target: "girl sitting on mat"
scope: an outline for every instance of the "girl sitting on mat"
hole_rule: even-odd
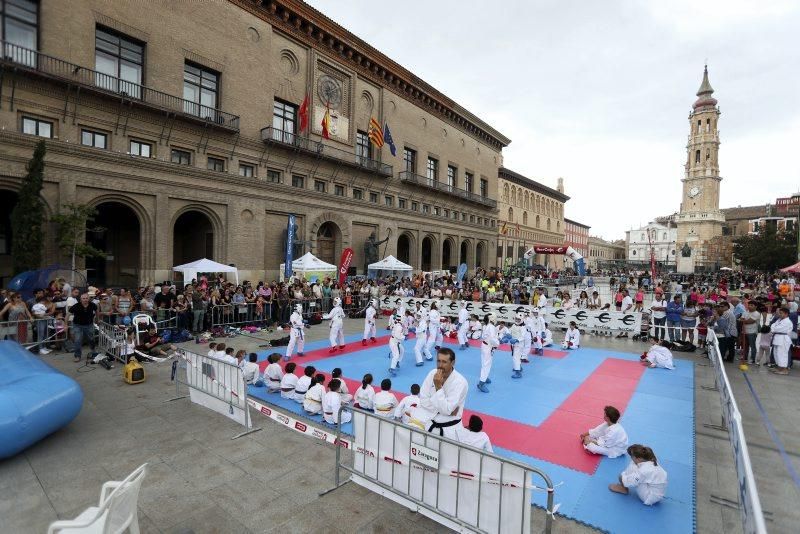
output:
[[[369,372],[363,376],[361,385],[354,394],[355,406],[364,410],[371,411],[374,409],[374,405],[375,391],[371,385],[373,381],[373,377]]]
[[[663,499],[667,488],[667,472],[657,463],[657,459],[651,448],[639,444],[635,444],[626,449],[632,461],[627,468],[622,472],[619,478],[619,484],[609,484],[609,490],[623,494],[628,494],[631,488],[635,488],[637,495],[645,505],[653,505]]]
[[[619,410],[612,406],[606,406],[604,409],[604,422],[598,426],[580,435],[585,450],[594,454],[606,455],[610,458],[615,458],[624,454],[628,445],[628,437],[624,429],[618,421],[621,416]]]

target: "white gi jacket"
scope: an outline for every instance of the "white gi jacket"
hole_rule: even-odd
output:
[[[436,334],[438,329],[440,328],[440,321],[441,317],[439,311],[435,309],[431,309],[428,315],[428,330],[429,334]]]
[[[575,329],[568,328],[565,334],[565,338],[564,340],[567,344],[571,343],[570,348],[578,349],[580,345],[580,332],[577,328]]]
[[[295,389],[297,385],[298,381],[298,377],[292,373],[288,373],[283,376],[280,385],[281,393],[281,397],[287,399],[295,399]]]
[[[376,311],[374,307],[374,306],[371,305],[367,307],[365,314],[365,320],[368,325],[371,326],[375,324]]]
[[[246,361],[248,362],[244,362],[243,369],[243,373],[246,384],[254,384],[260,377],[260,371],[259,367],[257,363]]]
[[[318,414],[322,412],[322,398],[326,392],[325,387],[321,384],[318,383],[307,390],[304,398],[303,407],[305,411],[314,414]]]
[[[290,319],[291,328],[290,335],[293,335],[301,337],[303,336],[303,330],[305,326],[303,322],[302,315],[296,311],[291,314]]]
[[[469,318],[469,314],[466,308],[464,307],[463,307],[459,310],[458,315],[458,323],[461,324],[466,324]]]
[[[653,462],[648,461],[637,464],[632,461],[621,475],[622,484],[627,488],[635,488],[638,496],[645,505],[651,505],[656,503],[663,499],[667,486],[667,473],[661,466],[657,466]]]
[[[354,399],[356,404],[358,404],[358,407],[364,410],[373,410],[375,394],[375,391],[371,385],[367,385],[366,388],[360,386],[356,391],[354,395]]]
[[[412,409],[417,407],[420,401],[418,395],[408,395],[401,400],[394,411],[394,417],[401,420],[403,423],[408,424]]]
[[[340,306],[334,306],[329,313],[324,315],[322,319],[331,320],[331,328],[343,326],[343,319],[345,318],[345,314]]]
[[[382,390],[375,394],[373,402],[375,414],[380,416],[389,418],[393,416],[395,409],[398,405],[397,398],[391,392]]]
[[[608,450],[602,452],[610,458],[614,458],[626,454],[628,445],[628,438],[627,434],[621,425],[617,423],[610,425],[604,421],[603,423],[594,428],[589,431],[589,436],[596,442],[598,446]]]
[[[441,388],[437,391],[434,384],[434,378],[438,369],[432,369],[426,377],[421,387],[420,396],[420,406],[424,409],[435,414],[431,420],[431,426],[435,425],[444,436],[455,439],[455,425],[460,424],[463,414],[464,406],[468,389],[468,384],[465,378],[458,371],[454,369]],[[442,429],[440,425],[448,425]],[[436,431],[429,427],[428,431]]]
[[[791,339],[789,334],[792,332],[792,321],[788,318],[778,320],[771,325],[770,330],[773,334],[772,343],[774,357],[777,365],[782,368],[788,367],[789,359],[789,351],[791,344]]]
[[[322,400],[323,419],[330,424],[336,424],[339,410],[341,406],[341,398],[338,392],[326,392]]]
[[[492,453],[493,449],[488,436],[485,432],[473,432],[468,428],[461,425],[457,425],[454,427],[456,430],[456,439],[460,442],[476,448],[482,450]]]
[[[496,348],[500,344],[498,336],[498,331],[496,325],[489,323],[484,325],[482,332],[481,340],[491,348]]]
[[[297,383],[295,387],[295,400],[300,403],[304,403],[305,399],[305,395],[311,386],[311,377],[306,376],[304,375],[298,379]]]
[[[651,363],[651,367],[658,367],[672,370],[674,368],[672,353],[666,347],[659,345],[653,345],[647,353],[646,360]]]
[[[272,363],[267,366],[264,371],[263,379],[268,389],[274,391],[280,390],[283,377],[283,372],[281,366],[277,363]]]
[[[404,331],[402,323],[397,322],[396,321],[392,327],[390,342],[396,346],[400,344],[405,338]]]

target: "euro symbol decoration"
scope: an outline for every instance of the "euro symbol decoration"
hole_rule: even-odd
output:
[[[597,316],[597,320],[601,322],[602,323],[606,323],[610,321],[611,319],[610,314],[603,312]]]
[[[553,313],[554,317],[555,317],[558,319],[563,319],[565,315],[565,313],[563,309],[559,309]]]
[[[627,326],[629,326],[635,323],[635,317],[632,315],[625,315],[621,320],[621,322]]]
[[[582,310],[577,312],[574,316],[577,321],[583,321],[587,319],[588,318],[588,314],[584,311],[583,312]]]
[[[486,313],[490,308],[487,304],[483,304],[479,309],[483,312]]]

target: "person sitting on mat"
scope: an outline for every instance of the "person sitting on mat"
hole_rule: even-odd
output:
[[[408,424],[411,414],[411,410],[417,407],[419,403],[419,399],[420,385],[415,383],[411,386],[410,390],[411,394],[403,398],[396,407],[393,418],[401,420],[404,424]]]
[[[475,340],[481,339],[482,330],[483,326],[479,320],[477,315],[473,314],[470,318],[468,330],[468,338]]]
[[[460,425],[456,425],[456,439],[460,442],[464,443],[468,445],[488,452],[493,454],[493,449],[488,435],[482,431],[483,427],[483,421],[478,415],[471,415],[467,427]]]
[[[641,359],[641,363],[652,368],[658,367],[671,370],[675,368],[673,362],[673,356],[670,350],[672,348],[672,344],[666,340],[662,340],[659,342],[654,340],[653,344],[648,351],[642,354]]]
[[[646,505],[653,505],[663,499],[667,488],[667,472],[657,463],[657,459],[651,448],[638,444],[634,444],[627,448],[631,461],[627,468],[622,472],[619,478],[619,484],[609,484],[610,491],[628,495],[630,488],[635,488],[638,497]]]
[[[348,404],[353,400],[353,396],[349,394],[349,391],[345,382],[342,378],[342,372],[341,368],[336,367],[331,372],[331,379],[339,379],[339,386],[338,391],[342,404]]]
[[[297,365],[293,362],[288,362],[285,367],[285,373],[282,378],[280,384],[281,398],[295,400],[295,390],[298,382],[298,378],[294,373]]]
[[[329,391],[324,396],[322,401],[323,417],[326,423],[335,425],[339,416],[339,411],[341,407],[341,400],[340,387],[343,382],[336,378],[329,382],[328,387]],[[351,421],[353,415],[346,410],[341,413],[341,425]]]
[[[545,328],[542,334],[541,342],[542,348],[552,346],[553,344],[553,336],[552,332],[545,323]]]
[[[354,394],[355,407],[371,411],[374,405],[375,392],[372,386],[373,377],[369,372],[363,376],[361,385]]]
[[[209,350],[207,354],[209,356],[207,357],[216,358],[216,351],[217,343],[215,342],[210,342],[208,346]]]
[[[313,415],[317,415],[322,414],[322,401],[326,391],[324,385],[325,378],[323,374],[316,374],[313,378],[313,383],[309,388],[304,396],[303,407],[306,413]]]
[[[242,367],[242,371],[247,384],[258,386],[263,386],[265,382],[261,379],[259,366],[257,365],[258,354],[253,352],[248,355],[248,361],[243,362]]]
[[[294,398],[296,402],[303,404],[305,400],[305,396],[308,390],[314,383],[313,377],[316,372],[315,366],[307,366],[304,371],[304,376],[300,377],[295,388],[295,394]]]
[[[270,363],[265,369],[263,375],[263,381],[267,388],[268,392],[274,393],[282,390],[282,379],[285,377],[280,365],[281,354],[277,353],[269,354],[267,361]],[[292,384],[292,392],[293,390],[295,384]]]
[[[381,390],[374,396],[374,411],[376,415],[389,418],[393,416],[394,411],[398,404],[396,396],[390,391],[392,384],[390,379],[387,378],[382,380],[381,385]]]
[[[562,343],[562,348],[567,350],[571,350],[578,349],[580,345],[580,332],[575,321],[571,321],[565,335],[564,341]]]
[[[157,334],[157,328],[155,325],[151,325],[146,333],[141,334],[140,341],[140,345],[136,347],[136,350],[150,356],[164,358],[168,356],[168,352],[174,352],[177,348],[176,346],[168,343],[164,343],[163,338]]]
[[[619,410],[612,406],[606,406],[604,409],[604,422],[598,426],[580,435],[581,440],[585,449],[591,453],[608,456],[610,458],[615,458],[624,454],[628,445],[628,437],[624,429],[618,422],[620,415]]]

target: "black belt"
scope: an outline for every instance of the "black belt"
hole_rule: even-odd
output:
[[[449,427],[454,426],[462,421],[458,419],[442,423],[432,421],[428,430],[428,432],[432,432],[435,429],[439,428],[439,433],[443,438],[443,429]]]

